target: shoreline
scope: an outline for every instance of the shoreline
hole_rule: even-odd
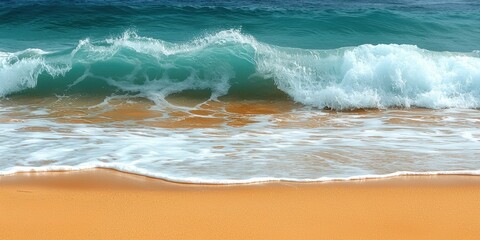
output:
[[[257,177],[246,179],[235,179],[221,180],[196,178],[193,180],[189,178],[185,179],[166,177],[148,173],[144,174],[133,171],[121,170],[114,168],[96,166],[98,167],[74,168],[64,167],[49,169],[48,170],[33,168],[27,168],[23,170],[8,172],[0,172],[0,177],[15,176],[53,174],[67,174],[85,172],[107,171],[113,173],[136,176],[154,180],[162,181],[174,184],[224,186],[235,186],[240,185],[263,184],[282,183],[303,184],[316,184],[329,183],[346,182],[382,180],[394,178],[413,177],[457,176],[475,176],[480,177],[480,169],[474,170],[458,170],[436,171],[417,172],[409,171],[400,171],[384,174],[373,174],[359,175],[348,177],[323,177],[311,179],[279,178]]]
[[[22,173],[0,177],[0,238],[7,239],[167,239],[175,238],[190,239],[474,239],[480,235],[480,204],[480,176],[451,175],[405,176],[377,179],[321,182],[310,183],[280,182],[228,185],[176,183],[133,174],[104,169],[93,169],[73,172],[48,172]]]

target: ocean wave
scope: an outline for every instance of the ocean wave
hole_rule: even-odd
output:
[[[276,88],[281,90],[295,101],[303,104],[320,108],[342,109],[408,107],[439,108],[480,108],[480,59],[478,52],[462,53],[429,51],[410,45],[383,44],[379,45],[368,44],[351,47],[325,50],[286,48],[263,43],[237,29],[231,29],[205,35],[185,43],[175,43],[139,36],[135,32],[127,31],[121,36],[97,42],[84,39],[73,49],[55,52],[47,52],[33,48],[18,52],[0,53],[0,96],[80,93],[85,94],[96,92],[129,94],[148,98],[156,102],[172,94],[188,90],[210,90],[212,99],[238,92],[249,92],[268,99]],[[265,83],[273,85],[265,87]]]

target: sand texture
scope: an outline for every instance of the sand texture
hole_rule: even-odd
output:
[[[275,183],[231,186],[180,184],[107,170],[98,169],[89,171],[44,173],[26,173],[0,177],[0,239],[198,239],[478,239],[480,235],[480,177],[470,176],[420,176],[400,177],[378,180],[302,184],[296,183]]]

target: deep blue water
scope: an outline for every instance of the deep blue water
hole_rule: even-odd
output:
[[[348,0],[338,0],[316,1],[309,0],[293,1],[261,1],[242,0],[238,1],[1,1],[0,6],[0,51],[16,51],[34,47],[49,50],[74,47],[80,39],[88,38],[100,40],[123,33],[126,29],[133,29],[140,35],[172,42],[188,41],[201,35],[232,28],[239,29],[265,43],[298,48],[328,49],[365,44],[413,44],[425,49],[440,51],[471,51],[480,49],[480,2],[473,0],[441,1],[437,0],[388,0],[384,1]]]

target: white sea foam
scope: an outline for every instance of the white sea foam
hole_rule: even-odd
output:
[[[259,71],[272,75],[280,89],[286,92],[298,102],[323,108],[327,107],[335,109],[370,108],[405,107],[448,108],[478,108],[480,104],[480,58],[471,56],[467,54],[430,52],[410,45],[363,45],[356,47],[322,51],[279,51],[270,47],[266,54],[260,54],[258,65]]]
[[[67,166],[37,167],[14,167],[0,172],[0,176],[12,175],[17,173],[40,172],[65,171],[79,171],[99,168],[115,170],[122,172],[140,175],[178,183],[211,184],[249,184],[256,183],[277,182],[281,181],[288,182],[297,182],[301,183],[318,182],[346,181],[365,180],[389,178],[403,176],[427,176],[450,175],[463,175],[480,176],[480,170],[433,171],[420,172],[406,171],[402,171],[386,174],[372,174],[344,177],[330,177],[308,178],[292,178],[258,177],[234,180],[224,179],[213,179],[206,177],[185,177],[181,178],[164,174],[155,173],[144,169],[140,169],[126,165],[99,164],[93,165],[84,164],[84,165],[75,167]]]
[[[279,118],[272,116],[250,116],[253,123],[241,127],[199,128],[167,128],[151,127],[127,121],[105,124],[69,124],[35,115],[19,120],[5,121],[0,124],[0,156],[0,175],[29,171],[76,170],[101,167],[174,181],[182,182],[234,184],[267,181],[325,181],[388,177],[399,175],[440,174],[469,174],[476,175],[480,174],[479,147],[480,131],[477,124],[470,121],[478,117],[478,110],[447,110],[423,112],[391,110],[374,116],[343,113],[322,113],[305,109],[297,109],[294,114]],[[459,119],[453,123],[442,120],[451,116]],[[298,124],[305,126],[316,123],[320,126],[297,128]],[[11,113],[13,109],[7,109],[3,114]],[[421,114],[429,118],[424,121]],[[321,118],[321,123],[317,123],[317,118]],[[17,109],[16,114],[23,114]]]
[[[156,102],[171,94],[185,90],[208,89],[212,91],[212,99],[229,93],[234,78],[237,82],[249,79],[237,79],[246,73],[262,82],[271,77],[279,89],[285,92],[297,102],[321,108],[343,109],[405,107],[444,108],[480,108],[480,59],[477,52],[467,53],[433,52],[410,45],[385,44],[381,45],[363,45],[352,47],[328,50],[312,50],[284,48],[259,42],[254,38],[235,29],[217,32],[185,43],[171,43],[156,39],[138,36],[135,32],[128,31],[118,38],[111,38],[101,42],[92,42],[88,39],[80,41],[77,47],[67,56],[55,56],[37,49],[31,49],[14,53],[1,53],[0,58],[0,96],[4,96],[30,88],[35,88],[41,75],[49,75],[57,81],[65,81],[70,88],[89,78],[105,82],[119,89],[150,98]],[[85,72],[80,76],[65,76],[74,69]]]
[[[51,76],[55,77],[61,75],[63,75],[70,70],[70,67],[51,65],[45,61],[44,57],[48,52],[38,49],[27,49],[27,50],[11,53],[0,53],[0,97],[3,96],[30,88],[34,88],[37,84],[39,75],[45,72]]]

